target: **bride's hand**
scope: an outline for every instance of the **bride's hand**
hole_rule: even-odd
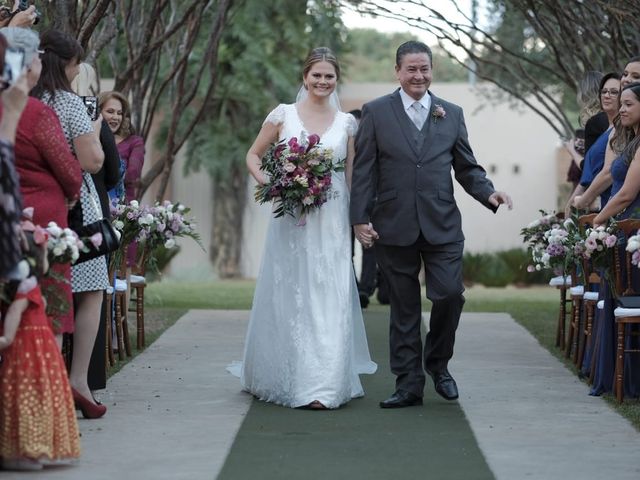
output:
[[[354,225],[354,229],[355,235],[358,240],[364,248],[368,248],[372,247],[374,243],[379,237],[378,233],[374,230],[372,224],[368,223],[369,224],[360,224]]]

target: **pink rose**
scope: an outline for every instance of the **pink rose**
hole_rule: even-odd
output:
[[[617,236],[613,235],[610,235],[606,237],[604,241],[605,245],[609,248],[611,248],[616,245],[617,241]]]
[[[22,214],[24,218],[29,220],[33,220],[34,208],[35,207],[27,207],[23,209]]]
[[[315,134],[313,134],[308,137],[308,146],[306,150],[308,152],[316,145],[319,143],[320,139],[319,135]]]
[[[42,245],[47,242],[49,236],[47,231],[41,227],[40,226],[36,226],[33,233],[34,240],[37,245]]]
[[[103,238],[101,233],[97,233],[88,238],[92,244],[96,249],[99,248],[103,241]]]

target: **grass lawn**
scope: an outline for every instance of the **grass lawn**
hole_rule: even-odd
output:
[[[159,335],[189,309],[216,309],[233,310],[237,309],[250,310],[255,280],[230,280],[205,283],[166,281],[151,283],[146,290],[145,316],[147,327],[147,344],[151,344]],[[556,323],[559,304],[559,295],[557,291],[546,286],[523,288],[496,288],[474,287],[467,289],[465,296],[467,300],[464,308],[465,312],[504,312],[509,314],[524,327],[548,350],[577,375],[577,370],[555,346]],[[636,428],[640,430],[640,401],[627,399],[621,406],[609,394],[603,397],[620,413],[630,420]],[[367,311],[386,312],[389,306],[381,305],[373,297]],[[424,309],[429,310],[430,304],[425,298]]]

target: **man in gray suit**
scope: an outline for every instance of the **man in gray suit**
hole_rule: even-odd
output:
[[[390,328],[390,369],[396,376],[396,392],[380,404],[383,409],[422,405],[425,371],[433,378],[436,391],[449,401],[458,398],[457,385],[446,368],[453,354],[455,333],[463,306],[462,261],[464,238],[461,228],[461,217],[453,195],[452,168],[456,179],[471,196],[495,212],[501,203],[513,207],[507,193],[495,191],[483,168],[477,164],[468,141],[462,109],[428,92],[432,77],[432,52],[422,42],[409,41],[397,49],[395,70],[401,88],[364,106],[355,144],[356,150],[351,195],[350,217],[357,239],[368,249],[375,243],[378,262],[389,284],[391,309]],[[429,330],[423,350],[421,335],[421,298],[419,277],[422,262],[425,268],[427,296],[432,302]]]

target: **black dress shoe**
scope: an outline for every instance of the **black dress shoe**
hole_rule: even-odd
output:
[[[446,368],[444,371],[435,373],[428,371],[427,372],[432,378],[434,382],[435,389],[438,394],[447,400],[454,400],[458,398],[458,391],[457,386],[455,381]]]
[[[359,293],[359,299],[361,307],[361,308],[365,309],[368,307],[369,301],[369,297],[366,293],[360,292]]]
[[[401,390],[397,390],[392,396],[385,400],[379,403],[381,408],[400,408],[412,406],[418,406],[423,404],[423,399],[415,394]]]

